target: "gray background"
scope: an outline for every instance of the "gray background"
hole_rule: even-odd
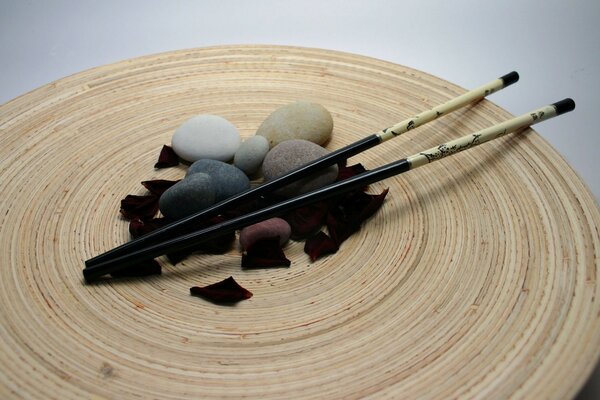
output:
[[[600,179],[598,175],[600,139],[594,118],[600,90],[600,1],[565,0],[445,1],[305,1],[229,0],[207,1],[41,1],[0,0],[0,104],[47,83],[89,68],[143,55],[173,50],[224,44],[282,44],[338,50],[369,56],[416,68],[467,88],[472,88],[513,70],[520,72],[521,80],[517,85],[494,95],[490,100],[516,115],[568,96],[577,102],[576,111],[535,127],[567,160],[587,184],[596,197],[600,200]],[[580,395],[580,399],[600,398],[600,371],[597,371]]]

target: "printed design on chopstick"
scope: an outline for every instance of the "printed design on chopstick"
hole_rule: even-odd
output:
[[[503,130],[497,133],[494,138],[499,138],[503,136],[504,136],[509,133],[508,129],[503,129]]]
[[[393,128],[399,129],[400,127],[396,125],[395,126],[383,129],[383,133],[386,134],[391,133],[395,136],[398,136],[417,127],[416,121],[420,118],[418,115],[410,119],[406,125],[403,130],[398,131]],[[436,112],[436,116],[435,118],[439,117],[442,113]]]
[[[541,120],[544,116],[545,115],[544,111],[540,111],[536,112],[538,113],[534,112],[529,115],[531,116],[533,121]]]
[[[444,144],[439,145],[438,147],[427,152],[423,152],[419,153],[427,158],[428,162],[431,162],[445,157],[469,148],[478,145],[480,141],[481,134],[473,134],[464,141],[452,145]]]

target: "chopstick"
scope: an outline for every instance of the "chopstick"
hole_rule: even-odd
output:
[[[85,261],[86,268],[92,267],[154,243],[159,243],[182,232],[194,230],[202,220],[206,220],[221,213],[226,210],[246,203],[251,200],[280,188],[294,181],[308,176],[312,173],[351,157],[377,145],[391,139],[478,100],[482,99],[488,95],[511,85],[519,80],[519,74],[514,71],[505,75],[422,113],[357,141],[347,146],[332,152],[312,162],[294,170],[285,175],[222,201],[197,213],[182,219]]]
[[[365,186],[381,180],[419,167],[505,135],[514,132],[562,114],[572,111],[575,107],[574,100],[567,98],[558,102],[537,109],[499,124],[431,148],[408,157],[296,197],[209,227],[126,253],[84,269],[83,274],[86,282],[91,282],[105,275],[148,259],[151,259],[170,252],[182,251],[192,248],[199,243],[216,237],[220,235],[261,221],[281,214],[298,207],[315,202],[327,199]]]

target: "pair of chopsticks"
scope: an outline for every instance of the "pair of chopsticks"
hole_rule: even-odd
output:
[[[532,111],[499,124],[448,142],[408,157],[313,191],[214,225],[203,229],[197,230],[198,224],[229,209],[239,206],[293,182],[391,139],[485,97],[518,81],[519,75],[514,71],[440,105],[326,155],[283,176],[241,193],[188,217],[184,218],[86,261],[83,273],[86,282],[91,282],[103,276],[147,260],[169,253],[191,249],[199,243],[278,215],[299,207],[333,197],[365,186],[384,179],[416,168],[499,137],[511,132],[519,131],[532,125],[573,110],[575,106],[574,100],[568,98]]]

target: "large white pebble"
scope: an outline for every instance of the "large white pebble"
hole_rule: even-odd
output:
[[[227,162],[231,160],[239,147],[241,142],[241,137],[239,132],[233,124],[224,118],[219,116],[205,114],[190,118],[177,128],[172,138],[172,148],[178,156],[187,161],[192,162],[202,159],[212,159]]]

